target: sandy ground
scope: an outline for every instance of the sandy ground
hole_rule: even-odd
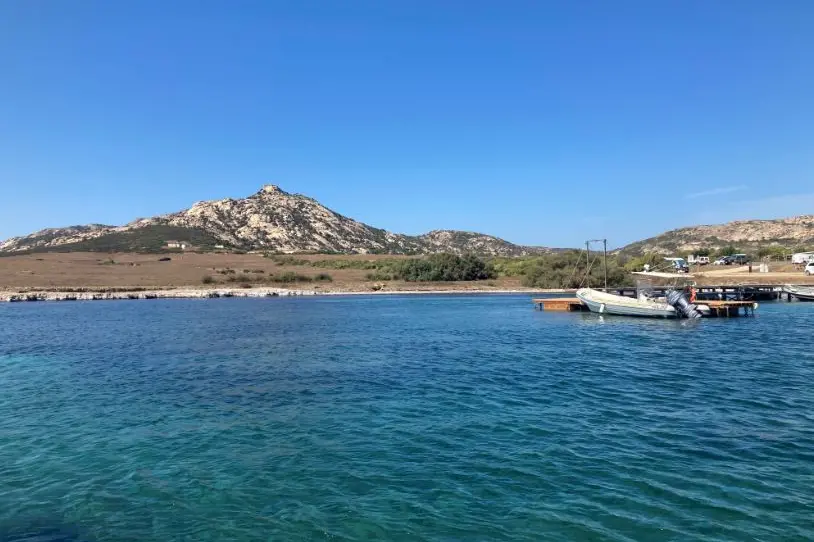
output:
[[[776,284],[814,284],[814,276],[805,276],[802,269],[789,264],[779,263],[775,264],[769,263],[769,272],[765,273],[758,272],[758,265],[753,266],[751,274],[748,266],[735,267],[731,266],[705,266],[698,268],[693,268],[691,271],[695,279],[699,284],[718,285],[745,284],[761,284],[765,285]]]

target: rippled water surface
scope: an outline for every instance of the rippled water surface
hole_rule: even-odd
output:
[[[814,304],[764,304],[754,318],[679,323],[533,311],[527,296],[378,297],[138,301],[0,305],[0,540],[166,541],[171,540],[814,540]]]

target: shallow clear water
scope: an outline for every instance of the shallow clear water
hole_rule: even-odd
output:
[[[533,311],[527,296],[349,297],[345,298],[137,301],[0,305],[0,541],[22,540],[810,540],[814,536],[814,304],[763,304],[756,318],[686,322],[642,320]]]

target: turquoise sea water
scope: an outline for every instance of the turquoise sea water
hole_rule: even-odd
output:
[[[814,304],[763,304],[756,318],[687,322],[643,320],[533,311],[528,296],[349,297],[345,298],[139,301],[0,305],[0,541],[337,540],[451,541],[456,540],[813,540],[814,529]]]

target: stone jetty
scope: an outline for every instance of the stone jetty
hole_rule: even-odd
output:
[[[162,299],[199,298],[264,297],[314,295],[314,291],[274,288],[196,289],[190,288],[187,289],[143,290],[123,291],[85,291],[81,292],[63,291],[30,291],[18,292],[0,291],[0,302],[70,301],[111,300],[139,300]]]

